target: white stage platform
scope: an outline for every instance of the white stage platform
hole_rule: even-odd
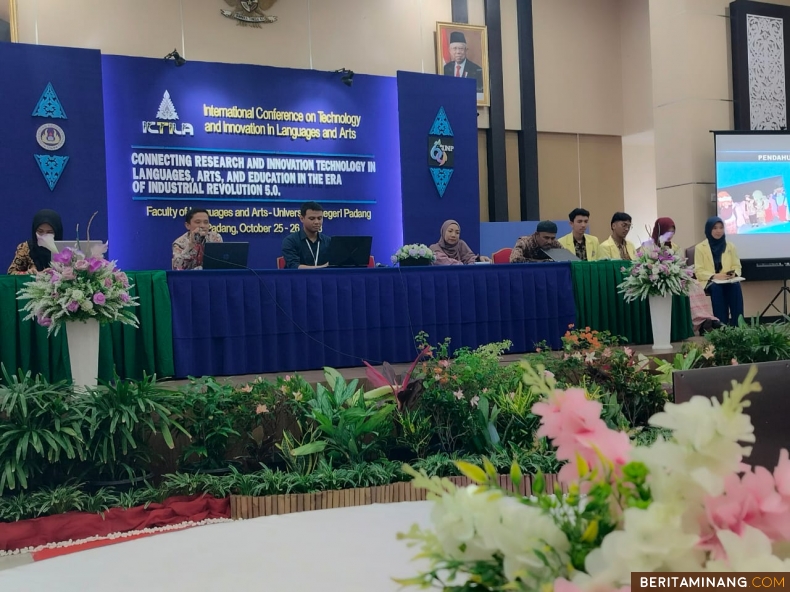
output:
[[[407,548],[404,542],[396,540],[396,533],[407,531],[413,523],[429,525],[430,502],[408,502],[316,511],[211,525],[149,537],[55,558],[0,572],[0,589],[4,592],[39,592],[46,589],[55,592],[143,592],[222,592],[236,590],[262,590],[268,592],[394,592],[400,588],[391,577],[413,577],[423,564],[410,561],[418,550]]]

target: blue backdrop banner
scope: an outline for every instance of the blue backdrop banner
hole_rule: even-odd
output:
[[[404,242],[430,244],[439,240],[441,224],[448,219],[455,219],[461,225],[461,238],[478,254],[480,246],[479,235],[480,214],[479,192],[476,88],[474,80],[406,72],[397,72],[400,139],[400,151]]]
[[[0,78],[3,82],[0,99],[0,202],[3,207],[3,220],[6,231],[0,235],[0,273],[5,273],[17,245],[30,238],[32,217],[41,208],[52,208],[62,215],[65,239],[76,239],[76,226],[80,225],[80,236],[84,239],[87,222],[94,212],[99,212],[91,228],[91,239],[107,239],[107,216],[101,57],[100,51],[5,43],[0,43]]]
[[[163,60],[103,55],[108,191],[112,256],[129,269],[170,268],[171,242],[184,232],[184,214],[192,206],[209,210],[212,225],[225,241],[250,242],[249,266],[257,268],[274,268],[284,236],[300,227],[297,212],[302,201],[318,201],[325,209],[324,232],[331,235],[372,235],[375,260],[389,262],[389,257],[402,243],[398,118],[398,101],[395,78],[355,75],[352,86],[344,86],[338,73],[190,61],[183,69]]]

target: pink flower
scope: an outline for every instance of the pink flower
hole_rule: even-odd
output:
[[[41,316],[37,318],[37,320],[38,324],[43,327],[50,327],[52,324],[52,320],[50,317],[42,316]]]
[[[100,292],[96,292],[93,296],[92,301],[97,305],[104,305],[106,301],[106,298],[104,294]]]
[[[739,364],[736,358],[732,358],[731,361],[731,365],[736,366],[734,365],[739,365]]]
[[[549,378],[553,378],[555,377],[554,373],[548,370],[544,370],[544,377],[548,379]]]
[[[559,578],[554,581],[554,592],[631,592],[631,586],[625,586],[618,589],[605,584],[595,583],[588,585],[583,588],[578,585],[563,578]]]
[[[71,301],[66,307],[69,312],[76,312],[79,308],[79,303],[76,301]]]
[[[83,271],[88,270],[89,266],[89,264],[86,260],[82,259],[77,261],[74,264],[74,269],[79,271]]]
[[[480,397],[476,395],[470,400],[470,405],[473,407],[477,407],[480,399]]]
[[[612,354],[612,350],[608,347],[604,349],[604,350],[602,353],[602,357],[610,357]]]
[[[54,284],[60,281],[61,277],[58,273],[52,273],[50,278],[50,282],[53,284]]]
[[[268,413],[268,407],[264,404],[258,404],[256,408],[256,414],[261,414]]]
[[[123,292],[121,293],[120,294],[120,300],[125,303],[128,303],[130,300],[130,298],[128,294],[124,292]]]
[[[790,497],[790,457],[786,448],[780,451],[780,457],[777,465],[774,470],[774,477],[777,491],[784,497]]]
[[[291,380],[291,376],[290,375],[286,375],[284,379],[287,382]]]
[[[103,260],[98,259],[94,258],[89,258],[91,259],[87,259],[89,266],[89,272],[94,273],[103,267]]]
[[[451,365],[451,364],[450,360],[440,360],[439,363],[442,367],[447,368]]]
[[[104,286],[107,288],[111,288],[113,283],[111,278],[105,278],[104,282]]]
[[[67,281],[71,281],[75,279],[76,277],[72,268],[71,267],[68,267],[64,268],[61,274],[61,279]]]
[[[453,393],[456,399],[459,400],[463,399],[464,397],[463,391],[460,389]]]
[[[69,248],[65,248],[62,252],[57,253],[53,253],[51,258],[53,262],[67,264],[71,262],[73,254],[73,251]]]
[[[577,455],[582,457],[590,467],[599,467],[601,463],[599,454],[613,463],[616,468],[627,463],[630,450],[630,442],[627,434],[609,429],[600,417],[602,405],[598,402],[588,400],[583,389],[570,389],[566,391],[555,390],[546,402],[537,403],[531,408],[534,414],[541,416],[541,426],[536,434],[540,437],[549,437],[557,448],[557,459],[570,461],[559,471],[560,482],[567,483],[578,480]]]
[[[634,352],[631,348],[625,347],[623,349],[624,352],[629,358],[633,356]]]
[[[252,392],[253,388],[252,385],[248,384],[238,389],[242,392],[248,393]]]

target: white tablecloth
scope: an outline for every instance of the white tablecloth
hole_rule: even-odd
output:
[[[421,564],[410,561],[417,551],[396,540],[396,533],[407,531],[413,523],[428,525],[431,502],[406,502],[317,511],[211,525],[144,538],[55,558],[0,572],[0,589],[4,592],[123,592],[127,591],[208,592],[255,591],[276,592],[395,592],[400,587],[390,578],[415,576]]]

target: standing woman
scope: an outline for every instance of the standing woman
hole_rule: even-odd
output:
[[[720,328],[722,324],[714,314],[712,308],[711,301],[697,282],[693,281],[689,285],[689,299],[693,328],[701,336],[712,330]],[[671,242],[676,230],[675,222],[669,217],[663,217],[656,220],[651,237],[656,245],[660,245],[662,236],[668,247],[678,256],[682,256],[680,249],[675,243]]]
[[[441,237],[438,242],[430,245],[430,249],[434,252],[436,259],[433,265],[462,265],[473,264],[478,261],[485,262],[490,262],[489,258],[476,255],[467,244],[466,242],[460,239],[460,225],[454,220],[446,220],[441,228]]]
[[[51,252],[46,248],[38,245],[38,235],[54,235],[54,240],[62,240],[63,235],[62,222],[58,213],[48,209],[42,209],[33,216],[31,238],[18,246],[12,262],[8,269],[7,274],[15,275],[33,274],[48,268],[51,262]]]
[[[737,325],[739,317],[743,315],[743,298],[740,283],[731,283],[717,284],[713,280],[726,280],[741,276],[741,263],[734,245],[726,242],[724,227],[721,218],[711,216],[706,223],[705,228],[706,240],[698,244],[695,249],[695,271],[697,279],[711,298],[713,312],[723,324]]]

